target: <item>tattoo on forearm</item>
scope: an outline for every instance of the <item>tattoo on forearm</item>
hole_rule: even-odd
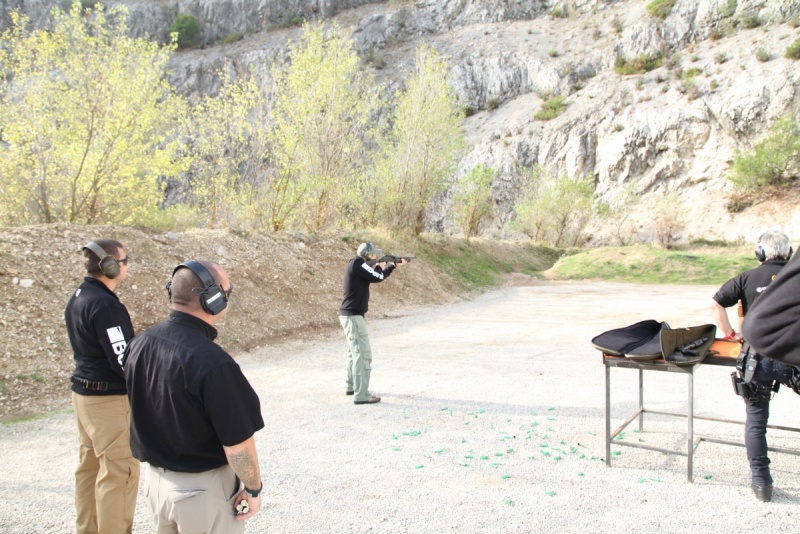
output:
[[[250,455],[249,451],[244,451],[230,454],[228,458],[232,468],[242,481],[246,487],[253,489],[259,488],[261,483],[259,473],[257,461]]]

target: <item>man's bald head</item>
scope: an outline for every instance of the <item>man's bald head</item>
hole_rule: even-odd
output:
[[[200,296],[205,286],[200,277],[188,268],[184,267],[178,269],[174,274],[171,280],[171,302],[174,309],[194,314],[199,313],[204,313],[200,300]],[[216,285],[220,286],[225,291],[230,289],[230,283],[226,272],[219,264],[209,261],[201,260],[197,262],[207,269],[212,276]]]

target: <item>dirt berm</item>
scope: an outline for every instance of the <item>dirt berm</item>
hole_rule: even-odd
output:
[[[281,233],[245,236],[225,231],[197,231],[169,233],[124,227],[56,224],[0,229],[0,284],[9,293],[0,307],[0,420],[40,413],[69,406],[69,378],[74,367],[62,315],[69,296],[83,278],[81,246],[99,237],[112,237],[122,241],[131,260],[128,278],[116,290],[130,312],[137,333],[167,317],[168,301],[164,286],[174,266],[190,258],[218,260],[228,271],[235,286],[231,313],[220,326],[219,344],[235,355],[289,337],[303,338],[321,330],[338,328],[336,312],[341,299],[343,269],[361,240],[370,239],[385,250],[400,255],[417,255],[417,259],[402,269],[402,275],[392,276],[372,295],[372,318],[390,315],[405,307],[444,303],[471,294],[475,288],[468,280],[458,279],[458,264],[436,268],[427,260],[435,255],[440,259],[451,251],[456,256],[458,247],[471,247],[479,259],[491,257],[504,265],[506,270],[546,270],[556,260],[552,251],[540,253],[529,244],[481,240],[446,239],[441,236],[423,236],[417,239],[392,238],[367,232],[356,235],[333,231],[316,235]],[[521,252],[527,256],[525,265],[517,263]]]

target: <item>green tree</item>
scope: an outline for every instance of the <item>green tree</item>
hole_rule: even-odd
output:
[[[633,183],[628,183],[622,187],[618,187],[613,190],[607,203],[600,205],[603,218],[608,222],[611,227],[611,232],[620,246],[626,246],[632,244],[634,239],[635,229],[631,223],[630,216],[636,205],[640,203],[640,198]]]
[[[54,25],[51,31],[30,29],[26,17],[14,13],[10,28],[3,33],[0,55],[0,183],[4,200],[0,205],[0,224],[21,224],[62,221],[89,223],[104,222],[131,224],[144,220],[155,212],[161,199],[158,178],[178,172],[173,140],[169,133],[183,102],[174,96],[163,75],[173,47],[160,47],[147,41],[128,37],[124,11],[118,11],[107,21],[102,6],[84,12],[80,0],[75,0],[69,13],[53,10]]]
[[[520,184],[520,193],[514,207],[514,217],[509,226],[514,229],[523,233],[536,242],[543,242],[547,216],[547,201],[545,193],[549,190],[544,181],[544,173],[539,166],[532,168],[518,167],[515,173]]]
[[[583,244],[585,227],[595,213],[594,190],[592,178],[573,179],[563,175],[556,182],[549,195],[549,210],[552,223],[552,243],[556,246],[577,246]]]
[[[452,88],[447,81],[447,63],[431,46],[422,45],[417,48],[413,74],[407,82],[405,89],[398,92],[393,120],[393,129],[387,137],[377,172],[383,205],[384,221],[391,229],[418,234],[422,232],[431,202],[437,194],[443,191],[461,154],[464,144],[462,125],[463,113]]]
[[[497,176],[497,171],[480,163],[463,176],[458,185],[458,189],[454,196],[454,204],[453,208],[454,218],[466,237],[477,235],[481,222],[491,214],[493,205],[492,190],[492,184]]]
[[[672,249],[677,240],[680,232],[682,232],[686,225],[684,204],[674,192],[651,199],[650,203],[650,207],[648,211],[652,225],[653,237],[654,243],[665,249]]]
[[[738,189],[747,193],[757,191],[762,188],[772,186],[784,187],[795,183],[800,177],[800,122],[791,114],[787,114],[773,124],[765,138],[761,141],[748,153],[736,153],[729,178]]]
[[[263,228],[273,231],[278,231],[286,229],[302,200],[302,191],[291,179],[290,174],[276,168],[271,164],[272,144],[272,135],[270,123],[270,105],[262,95],[251,114],[251,131],[248,140],[247,158],[242,166],[242,181],[249,186],[250,195],[243,219],[255,228]]]
[[[597,213],[593,183],[590,177],[575,179],[565,176],[557,178],[547,171],[537,168],[530,172],[530,183],[525,188],[523,195],[515,207],[516,218],[512,227],[518,229],[536,241],[544,241],[556,246],[577,246],[582,244],[585,238],[584,231],[591,218]]]
[[[271,132],[272,160],[278,176],[274,183],[280,184],[285,209],[295,203],[298,207],[291,216],[299,218],[307,230],[314,231],[325,225],[337,222],[341,214],[348,212],[354,200],[348,196],[371,162],[370,147],[377,133],[376,118],[380,103],[377,87],[373,81],[360,67],[360,61],[350,41],[343,38],[337,25],[307,24],[297,45],[290,46],[290,66],[275,74],[276,83]]]
[[[186,133],[191,155],[191,201],[201,212],[206,214],[208,225],[212,227],[235,226],[251,213],[249,206],[253,201],[254,192],[251,184],[246,183],[242,175],[243,165],[250,155],[251,143],[256,133],[256,124],[250,120],[250,116],[261,102],[261,96],[258,88],[252,80],[239,80],[235,82],[224,83],[216,97],[206,96],[192,110],[185,123]]]

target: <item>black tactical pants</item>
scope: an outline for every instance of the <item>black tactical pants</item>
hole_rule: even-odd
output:
[[[772,385],[775,381],[786,384],[791,378],[791,368],[787,365],[768,358],[761,358],[751,383],[757,391],[753,396],[746,400],[745,443],[751,470],[752,484],[760,486],[765,486],[773,483],[769,468],[768,448],[766,436]]]

